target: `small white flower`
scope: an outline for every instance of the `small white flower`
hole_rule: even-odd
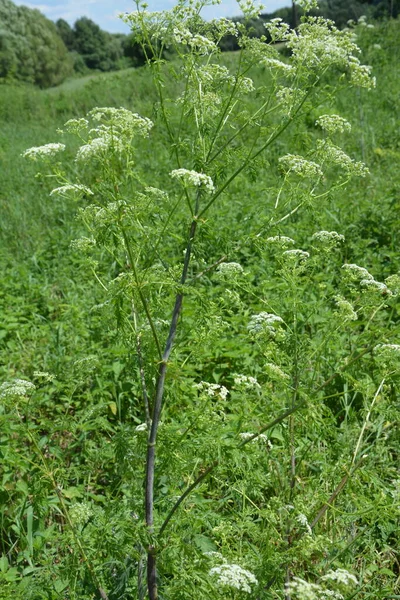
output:
[[[208,193],[212,193],[215,190],[212,178],[204,174],[191,170],[181,168],[172,171],[169,175],[173,178],[181,179],[185,184],[189,185],[193,185],[197,187],[204,187]]]

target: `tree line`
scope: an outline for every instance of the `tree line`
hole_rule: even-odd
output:
[[[65,20],[61,19],[54,23],[45,17],[39,10],[16,5],[10,0],[0,0],[0,81],[26,81],[44,88],[57,85],[73,74],[82,74],[94,70],[106,72],[132,66],[141,66],[145,60],[142,48],[135,41],[132,35],[108,33],[87,17],[79,18],[72,27]],[[321,0],[319,14],[334,21],[338,27],[344,27],[349,20],[356,20],[364,14],[371,18],[397,17],[400,11],[400,0]],[[265,14],[247,24],[253,36],[260,37],[266,33],[264,23],[273,18],[280,17],[292,27],[296,26],[301,15],[301,11],[293,2],[291,7],[279,9],[273,13]],[[232,51],[238,48],[237,38],[227,35],[220,43],[221,51]],[[241,22],[241,17],[232,19]]]

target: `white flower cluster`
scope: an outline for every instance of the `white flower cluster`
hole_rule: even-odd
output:
[[[251,432],[243,432],[239,434],[240,438],[245,441],[250,439],[253,438],[250,443],[252,444],[257,443],[265,443],[270,448],[272,448],[272,444],[269,440],[267,436],[264,434],[260,434],[256,437],[252,438],[255,434]]]
[[[296,263],[300,263],[305,261],[310,257],[309,253],[300,249],[290,249],[292,250],[287,250],[283,252],[282,257],[290,264]]]
[[[283,319],[277,315],[264,312],[262,312],[252,316],[248,324],[247,328],[250,333],[254,335],[264,332],[269,333],[273,338],[276,333],[276,326],[283,324]]]
[[[321,577],[321,580],[326,581],[334,581],[345,586],[358,585],[358,581],[355,576],[344,569],[339,568],[335,570],[336,571],[331,570],[325,575]]]
[[[393,371],[397,371],[400,367],[400,344],[380,344],[375,347],[374,351],[377,362],[382,367],[387,370]]]
[[[193,170],[189,170],[183,168],[174,170],[170,174],[171,178],[176,178],[182,180],[185,184],[194,186],[199,187],[204,187],[208,193],[212,193],[215,189],[211,177]]]
[[[364,288],[366,291],[380,294],[381,295],[383,294],[391,296],[393,294],[386,285],[385,283],[380,282],[373,279],[364,279],[360,281],[360,286]]]
[[[218,397],[222,400],[226,400],[229,393],[228,389],[224,386],[217,384],[210,383],[202,381],[194,385],[195,388],[206,395],[210,397]]]
[[[245,94],[250,93],[254,91],[255,90],[254,83],[252,79],[247,77],[239,77],[237,81],[236,86],[237,92]]]
[[[318,152],[322,159],[329,164],[340,166],[345,171],[347,175],[352,176],[365,177],[369,172],[369,171],[365,164],[359,161],[355,161],[348,156],[344,151],[327,140],[318,140],[317,145]]]
[[[264,369],[269,377],[274,380],[277,381],[281,380],[281,381],[290,379],[289,378],[289,376],[277,365],[273,363],[267,363],[264,365]]]
[[[50,143],[45,145],[37,147],[32,147],[24,151],[21,156],[25,158],[28,158],[34,161],[45,158],[52,158],[58,153],[65,150],[65,145],[61,143]]]
[[[85,254],[92,251],[94,247],[96,244],[96,240],[93,238],[88,238],[83,236],[83,237],[73,240],[70,242],[70,246],[72,250]]]
[[[234,279],[238,276],[242,275],[244,271],[242,266],[239,263],[233,262],[228,263],[224,262],[217,267],[216,271],[219,277],[225,280]]]
[[[291,31],[288,37],[288,47],[291,48],[294,63],[309,69],[322,69],[330,67],[335,67],[346,69],[350,68],[350,60],[359,50],[353,40],[352,33],[341,31],[335,26],[333,22],[320,17],[310,17],[295,29]]]
[[[279,70],[287,74],[292,73],[294,69],[293,68],[292,66],[277,59],[270,57],[265,57],[261,62],[261,64],[263,64],[268,67]]]
[[[114,147],[115,149],[122,150],[122,148],[118,143],[117,145],[118,140],[114,139],[112,135],[105,135],[105,133],[102,137],[94,138],[87,144],[84,145],[79,148],[76,157],[76,162],[88,162],[89,160],[101,158],[104,154],[109,148]]]
[[[322,177],[323,173],[320,165],[312,161],[307,160],[303,157],[298,155],[287,154],[279,159],[279,163],[283,170],[287,173],[291,172],[303,178],[309,178]]]
[[[37,387],[29,381],[21,379],[14,379],[13,381],[7,382],[2,383],[0,387],[0,398],[24,397],[30,392],[34,392],[32,391]]]
[[[50,192],[50,196],[57,195],[64,197],[68,196],[68,192],[71,192],[76,195],[82,195],[93,196],[94,194],[88,187],[80,184],[67,184],[54,189]]]
[[[333,114],[331,115],[321,115],[316,121],[316,125],[320,127],[324,130],[329,134],[349,132],[351,131],[351,124],[347,120],[342,117],[338,115]]]
[[[93,514],[93,511],[90,505],[86,501],[81,503],[77,503],[71,506],[69,513],[72,523],[76,526],[81,526],[85,525]]]
[[[211,54],[217,51],[218,48],[214,41],[200,34],[194,34],[186,27],[182,24],[180,24],[174,28],[172,38],[175,43],[188,45],[191,49],[201,55]]]
[[[319,585],[308,582],[298,577],[293,577],[292,581],[286,584],[285,587],[287,593],[295,596],[300,600],[319,600],[319,592],[321,591],[321,587]]]
[[[337,296],[334,298],[336,303],[337,309],[336,313],[343,321],[356,320],[358,319],[357,313],[355,311],[351,303],[341,296]]]
[[[239,34],[238,28],[236,23],[230,19],[225,17],[222,17],[217,19],[212,19],[210,22],[211,27],[217,32],[219,37],[223,37],[227,35],[231,35],[237,37]]]
[[[211,568],[208,575],[212,576],[216,576],[219,585],[233,588],[247,593],[251,593],[251,585],[256,585],[258,582],[255,576],[249,571],[235,564],[230,564],[226,563],[219,566]]]
[[[385,282],[386,284],[392,293],[392,294],[397,296],[400,292],[400,276],[396,274],[386,277]]]
[[[265,23],[265,27],[270,35],[273,42],[283,42],[288,39],[288,35],[290,31],[290,26],[280,18],[275,18]]]
[[[45,382],[51,382],[55,380],[56,378],[57,377],[53,374],[46,372],[38,371],[34,371],[33,373],[33,377],[37,379],[40,379]]]
[[[135,431],[138,432],[147,431],[147,423],[141,423],[135,427]]]
[[[310,535],[312,534],[312,530],[310,526],[307,518],[305,514],[300,513],[296,518],[296,519],[299,523],[301,525],[305,528],[308,534]]]
[[[243,374],[235,374],[234,377],[234,382],[236,386],[241,386],[247,389],[261,389],[261,387],[256,378],[251,376],[241,375]]]
[[[109,150],[120,152],[131,142],[132,138],[136,135],[147,137],[153,125],[152,121],[128,110],[124,108],[120,108],[106,107],[102,108],[96,107],[88,113],[88,117],[95,121],[102,122],[99,126],[90,130],[88,142],[79,148],[76,157],[77,161],[84,162],[102,157]]]
[[[338,232],[332,231],[330,232],[322,230],[313,234],[311,238],[312,240],[330,248],[341,243],[345,241],[345,237],[341,234],[336,233]]]
[[[88,128],[89,122],[86,118],[80,118],[76,119],[71,119],[67,121],[64,125],[65,131],[69,133],[79,134],[82,130],[86,130]]]
[[[345,275],[349,280],[354,281],[369,280],[373,280],[373,276],[368,272],[368,270],[355,264],[351,263],[346,263],[341,267]]]
[[[288,248],[289,247],[295,244],[295,241],[291,238],[284,236],[274,236],[272,237],[268,237],[266,240],[267,243],[272,245],[277,246],[282,249]]]
[[[191,66],[188,70],[188,76],[192,73],[195,78],[196,83],[201,82],[203,87],[206,86],[218,87],[225,83],[229,83],[233,85],[235,82],[235,78],[230,73],[228,68],[222,65],[212,63],[210,64],[202,65],[193,73]]]
[[[357,57],[351,57],[350,64],[350,73],[351,83],[357,86],[362,88],[369,89],[376,87],[376,78],[371,76],[372,67],[368,65],[362,65]]]
[[[287,113],[287,116],[290,116],[295,107],[302,101],[304,97],[306,92],[302,88],[288,87],[282,86],[277,89],[276,95],[278,102],[282,105],[282,109]]]

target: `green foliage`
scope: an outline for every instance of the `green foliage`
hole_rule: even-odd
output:
[[[17,6],[9,0],[1,0],[0,5],[0,77],[10,81],[14,79],[31,82],[43,87],[48,87],[59,84],[71,73],[72,68],[65,45],[57,33],[55,25],[47,19],[37,10],[33,10],[23,6]]]
[[[318,84],[306,68],[316,51],[287,62],[296,74],[275,62],[281,58],[251,38],[239,54],[200,55],[201,38],[191,52],[175,39],[176,59],[166,64],[153,60],[152,67],[69,82],[57,90],[0,88],[4,170],[0,192],[2,268],[0,347],[2,352],[1,425],[1,522],[0,597],[90,600],[107,593],[109,599],[146,598],[146,553],[155,545],[161,598],[204,598],[247,598],[246,583],[255,597],[283,599],[285,580],[290,579],[292,599],[323,596],[326,590],[346,597],[385,598],[398,594],[398,363],[399,294],[398,217],[399,140],[393,123],[399,108],[398,80],[392,64],[399,51],[398,22],[356,30],[364,61],[373,66],[377,89],[349,88],[350,71],[324,63]],[[153,529],[146,524],[143,502],[147,433],[143,375],[152,409],[160,363],[156,341],[165,345],[176,294],[185,294],[166,378],[162,423],[158,429]],[[58,142],[67,146],[50,160],[51,149],[31,151],[33,157],[44,154],[45,163],[20,158],[26,147]],[[191,224],[201,211],[192,245],[187,280],[179,281]],[[219,578],[238,575],[241,589],[219,585]],[[194,19],[193,32],[213,40],[214,34]],[[247,154],[259,151],[274,131],[280,136],[255,158]],[[295,85],[309,96],[275,92]],[[362,160],[369,166],[370,175],[359,177]],[[145,20],[136,34],[158,23]],[[226,121],[217,135],[215,131],[225,109]],[[92,109],[108,105],[133,111]],[[339,569],[347,569],[360,583],[355,583]],[[224,187],[241,165],[243,169]]]
[[[109,71],[116,68],[119,60],[122,56],[122,52],[121,43],[118,37],[113,36],[101,30],[99,26],[86,17],[82,17],[75,22],[73,30],[73,49],[77,51],[82,57],[87,67],[91,69],[97,69],[103,71]]]

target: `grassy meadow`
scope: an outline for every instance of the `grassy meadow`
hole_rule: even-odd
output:
[[[188,383],[201,379],[231,386],[233,373],[241,373],[255,364],[256,346],[246,338],[244,322],[257,310],[287,311],[290,300],[273,257],[263,246],[264,237],[282,235],[295,239],[298,247],[312,253],[314,232],[334,230],[346,238],[339,248],[319,257],[307,283],[295,289],[305,355],[316,357],[317,367],[309,379],[316,388],[323,382],[322,408],[297,419],[300,464],[297,485],[304,492],[298,509],[312,523],[322,506],[333,505],[316,519],[314,538],[299,535],[294,549],[283,535],[270,543],[272,532],[265,526],[256,527],[264,518],[278,530],[284,513],[276,498],[285,497],[284,507],[293,503],[286,491],[283,445],[289,432],[284,425],[272,429],[267,481],[261,482],[253,466],[256,456],[236,465],[232,472],[249,469],[247,491],[240,486],[224,466],[182,510],[180,521],[165,540],[164,580],[167,600],[191,598],[186,563],[196,564],[196,552],[218,551],[232,543],[231,521],[236,524],[235,549],[245,559],[265,546],[257,573],[268,571],[267,584],[252,598],[283,599],[282,586],[273,588],[282,563],[281,545],[295,572],[307,573],[310,578],[323,567],[342,566],[357,575],[359,586],[343,599],[400,599],[399,512],[400,495],[398,409],[399,403],[398,375],[388,380],[387,400],[367,405],[365,387],[358,381],[369,376],[378,388],[381,379],[370,354],[374,343],[400,343],[400,305],[394,296],[380,312],[351,321],[342,329],[331,327],[328,340],[322,333],[335,308],[332,298],[341,293],[340,266],[349,262],[365,267],[378,282],[400,273],[400,24],[394,20],[359,32],[363,63],[372,65],[376,89],[341,89],[321,106],[309,105],[306,120],[294,124],[255,165],[243,171],[205,220],[194,248],[194,267],[200,272],[224,256],[244,266],[247,276],[227,299],[223,282],[207,278],[203,295],[188,294],[182,318],[186,333],[179,336],[168,380],[171,390],[185,398],[190,394]],[[38,164],[22,159],[23,150],[62,139],[57,132],[68,119],[81,117],[96,106],[124,107],[156,121],[160,109],[149,72],[146,67],[72,80],[49,90],[7,85],[0,86],[0,375],[1,382],[18,378],[32,381],[38,386],[30,401],[15,408],[0,402],[0,600],[86,600],[100,597],[89,575],[93,568],[109,593],[109,600],[142,598],[137,578],[140,555],[143,465],[138,462],[144,441],[132,446],[132,432],[143,420],[137,351],[123,343],[118,321],[118,299],[108,305],[102,283],[118,276],[120,266],[101,249],[95,257],[100,265],[94,277],[91,263],[69,245],[86,231],[76,214],[84,202],[48,195],[55,185]],[[343,134],[343,147],[352,158],[366,163],[371,174],[334,190],[316,206],[306,206],[273,228],[269,223],[279,157],[286,153],[301,154],[319,137],[314,120],[325,111],[343,116],[352,124],[352,132]],[[135,166],[138,181],[171,192],[171,150],[163,132],[154,127],[149,139],[138,147]],[[170,461],[176,460],[175,475],[158,482],[161,510],[169,511],[167,497],[191,482],[181,474],[181,460],[170,441]],[[260,360],[252,372],[264,385],[269,400],[264,409],[273,420],[283,393],[279,383],[266,376]],[[174,236],[161,241],[168,261],[179,254],[187,223],[177,213]],[[168,550],[194,521],[198,532],[187,534],[185,555]],[[64,152],[63,161],[71,177],[76,171],[73,144]],[[269,81],[264,67],[257,67],[250,76],[268,92]],[[167,427],[173,427],[175,412],[186,411],[186,401],[162,415]],[[362,428],[362,462],[354,469],[355,446]],[[165,86],[172,98],[178,93],[174,77],[165,75]],[[236,54],[224,54],[219,60],[230,68],[238,59]],[[221,310],[221,321],[215,334],[211,308]],[[183,584],[169,574],[181,564]],[[162,206],[156,207],[152,219],[164,218]],[[194,583],[204,592],[206,584],[200,574]],[[244,406],[242,414],[234,414],[239,423],[247,419]],[[201,444],[194,452],[201,458],[206,451]],[[214,448],[212,439],[206,438],[203,445]],[[145,229],[143,243],[152,246]],[[332,499],[342,480],[344,489]]]

